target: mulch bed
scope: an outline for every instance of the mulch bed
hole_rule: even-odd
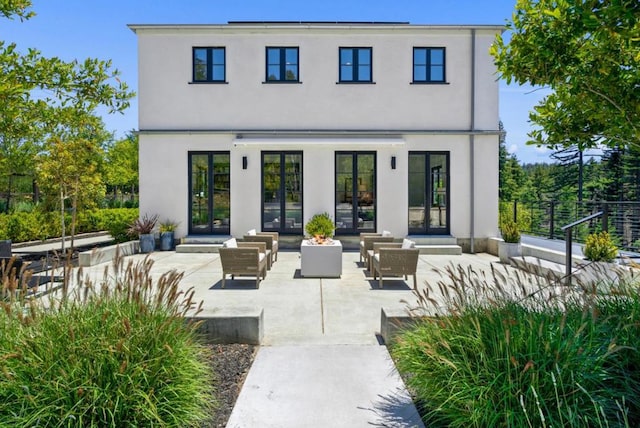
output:
[[[202,425],[203,428],[214,428],[225,427],[229,418],[248,372],[253,362],[257,348],[256,346],[243,344],[227,344],[223,345],[210,345],[212,357],[210,363],[216,377],[216,395],[213,399],[218,403],[211,420]]]

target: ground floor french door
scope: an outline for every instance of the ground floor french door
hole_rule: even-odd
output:
[[[286,234],[302,234],[302,210],[303,204],[302,195],[302,152],[270,152],[264,151],[262,155],[262,230],[267,231],[275,231]]]
[[[408,230],[410,234],[442,235],[450,233],[450,223],[449,201],[450,197],[449,186],[449,152],[410,152],[408,166],[408,198],[409,202],[408,211]]]
[[[192,152],[188,153],[189,187],[189,234],[221,234],[228,235],[230,231],[230,157],[229,152]]]
[[[376,152],[336,152],[335,157],[335,218],[337,234],[356,234],[362,232],[373,232],[376,228]]]

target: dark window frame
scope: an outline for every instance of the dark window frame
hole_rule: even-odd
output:
[[[204,155],[208,156],[207,165],[207,175],[206,179],[209,193],[207,200],[208,200],[206,210],[212,215],[214,211],[214,197],[215,189],[214,184],[215,164],[214,159],[216,155],[227,155],[231,161],[231,151],[216,151],[196,150],[196,151],[187,151],[188,173],[188,233],[196,235],[201,234],[226,235],[230,234],[231,222],[231,209],[229,215],[229,224],[219,228],[211,228],[207,230],[196,231],[193,227],[192,221],[193,215],[192,191],[193,181],[193,169],[192,156]],[[231,190],[231,162],[229,162],[229,193]],[[211,226],[212,219],[209,219],[208,227]]]
[[[339,67],[339,81],[336,83],[343,84],[374,84],[373,77],[373,47],[339,47],[338,59]],[[369,80],[360,79],[359,74],[359,68],[360,66],[358,53],[361,51],[369,51]],[[342,68],[343,70],[342,55],[342,51],[351,50],[353,64],[351,65],[352,69],[352,80],[347,80],[343,77]]]
[[[265,79],[263,83],[268,84],[289,84],[302,83],[300,80],[300,51],[298,46],[265,46]],[[296,54],[296,80],[287,80],[286,77],[287,65],[286,56],[287,50],[295,50]],[[270,65],[278,65],[279,67],[280,79],[269,79],[269,69]],[[269,50],[275,50],[279,51],[279,60],[277,64],[269,64]]]
[[[226,79],[227,75],[226,68],[226,47],[222,46],[194,46],[192,49],[192,83],[201,84],[224,84],[228,83]],[[206,50],[206,79],[196,79],[196,50]],[[223,64],[214,63],[214,51],[222,49],[223,55]],[[214,66],[223,66],[223,79],[214,79]]]
[[[412,70],[412,84],[447,84],[446,73],[446,47],[438,46],[434,46],[430,47],[413,47],[412,56],[413,67]],[[442,51],[442,64],[432,64],[432,52],[437,50],[438,51]],[[425,64],[416,64],[415,55],[417,51],[425,51]],[[416,79],[416,66],[425,67],[425,79]],[[432,78],[433,67],[442,67],[442,79],[436,79]]]
[[[300,150],[261,150],[260,160],[261,202],[261,231],[276,231],[283,235],[299,235],[304,233],[304,218],[301,218],[301,228],[285,228],[286,222],[281,222],[280,228],[265,228],[265,206],[264,195],[265,191],[264,178],[264,162],[265,155],[280,155],[280,175],[281,184],[284,182],[286,173],[284,160],[287,155],[300,155],[300,195],[301,215],[304,216],[304,151]],[[286,217],[286,195],[283,194],[286,192],[286,187],[281,185],[280,188],[281,195],[279,195],[280,203],[280,213],[284,212]]]
[[[358,201],[358,172],[357,167],[359,155],[373,155],[373,209],[375,216],[373,224],[373,228],[358,228],[358,205],[352,203],[352,228],[348,229],[344,228],[336,229],[336,234],[344,236],[357,235],[363,232],[376,232],[377,228],[379,212],[377,208],[378,196],[377,176],[378,168],[377,162],[378,158],[378,153],[374,150],[367,150],[363,151],[357,150],[342,150],[334,152],[334,172],[333,176],[334,186],[334,218],[337,223],[338,217],[336,195],[338,192],[338,184],[336,180],[338,173],[338,155],[352,155],[352,179],[351,188],[352,190],[351,201]]]
[[[421,228],[412,228],[409,223],[409,217],[407,217],[408,234],[446,235],[450,234],[451,224],[451,172],[450,168],[451,162],[451,151],[409,151],[407,155],[407,162],[408,168],[410,167],[409,156],[416,155],[423,157],[425,172],[425,179],[429,183],[425,182],[425,193],[424,198],[430,205],[424,207],[425,211],[425,225]],[[431,155],[442,155],[446,157],[446,165],[445,163],[446,172],[444,175],[446,182],[445,193],[446,191],[446,197],[444,205],[446,209],[445,219],[446,223],[446,228],[440,228],[430,227],[430,223],[426,216],[430,214],[431,206],[435,193],[433,178],[434,171],[441,175],[442,171],[440,166],[432,167],[430,160]],[[411,171],[408,170],[407,192],[409,191]],[[409,213],[410,204],[407,207],[407,216]],[[407,201],[410,202],[408,197]]]

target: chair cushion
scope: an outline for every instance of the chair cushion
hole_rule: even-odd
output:
[[[223,246],[226,248],[237,248],[237,242],[235,238],[231,238],[223,243]]]
[[[415,244],[415,242],[411,240],[404,238],[406,239],[403,239],[402,247],[400,248],[405,249],[414,248]]]
[[[251,235],[252,236],[257,234],[256,229],[252,229],[248,231],[247,234],[247,235]]]
[[[386,230],[385,229],[382,233],[383,238],[384,237],[387,237],[392,236],[391,232]]]

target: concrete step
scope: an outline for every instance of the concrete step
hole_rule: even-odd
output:
[[[221,244],[232,237],[231,235],[188,235],[180,239],[182,244]]]
[[[457,245],[457,238],[450,235],[410,235],[406,238],[416,242],[416,245],[427,245],[431,246],[448,245]]]
[[[420,249],[420,254],[439,255],[462,255],[462,248],[457,245],[416,245],[416,248]]]
[[[218,249],[222,247],[222,243],[189,243],[187,244],[180,244],[176,246],[176,253],[218,253]]]

